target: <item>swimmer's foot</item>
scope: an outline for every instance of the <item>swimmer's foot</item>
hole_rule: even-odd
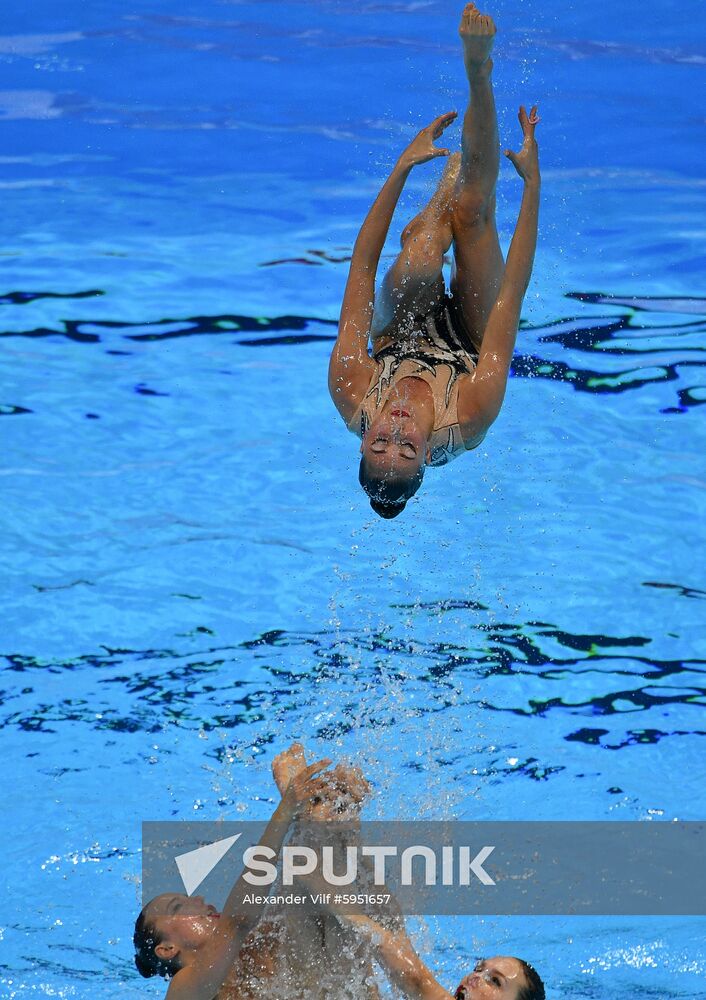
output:
[[[370,792],[370,786],[359,768],[340,764],[330,771],[314,779],[314,784],[319,793],[314,799],[311,816],[318,821],[338,821],[351,820],[358,816],[363,802]]]
[[[473,3],[468,3],[462,13],[459,31],[464,47],[464,63],[469,81],[480,74],[489,72],[492,67],[490,56],[493,47],[496,29],[493,19],[490,15],[481,14]]]
[[[275,757],[272,763],[272,771],[275,782],[281,794],[284,795],[293,778],[307,766],[304,749],[301,743],[294,742],[289,748]]]

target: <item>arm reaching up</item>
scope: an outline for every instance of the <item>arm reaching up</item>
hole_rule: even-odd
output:
[[[523,132],[523,144],[518,154],[506,149],[505,155],[513,164],[524,183],[523,197],[518,221],[508,254],[503,281],[503,286],[519,295],[518,312],[527,289],[533,266],[537,236],[540,184],[540,176],[535,129],[539,119],[536,106],[532,108],[529,117],[523,105],[518,116]]]
[[[180,969],[172,979],[167,994],[167,1000],[213,1000],[221,987],[237,958],[247,936],[257,924],[262,915],[261,910],[245,909],[245,896],[253,890],[243,872],[228,896],[213,934],[199,951],[194,961]],[[313,779],[332,762],[324,760],[304,768],[291,779],[260,840],[260,846],[270,848],[275,854],[279,853],[290,825],[304,805],[319,790]]]
[[[392,984],[410,1000],[452,1000],[452,995],[438,983],[431,972],[413,948],[403,926],[393,931],[385,929],[377,922],[366,916],[355,914],[346,915],[341,914],[339,918],[357,929],[359,933],[370,941],[375,957]]]
[[[540,193],[540,177],[535,129],[539,119],[534,106],[528,115],[523,105],[518,112],[524,138],[522,148],[517,154],[507,149],[504,154],[513,164],[525,184],[519,216],[511,243],[498,296],[489,317],[484,334],[475,373],[460,387],[458,412],[464,440],[468,441],[484,433],[497,417],[503,401],[519,323],[522,303],[530,280],[536,247]]]
[[[408,176],[414,166],[440,156],[449,156],[449,150],[436,148],[433,144],[456,117],[456,112],[449,112],[439,117],[419,133],[401,155],[367,215],[355,243],[342,305],[338,333],[329,364],[329,391],[338,411],[347,423],[353,415],[370,381],[375,365],[368,354],[368,338],[373,315],[376,271],[394,211]]]

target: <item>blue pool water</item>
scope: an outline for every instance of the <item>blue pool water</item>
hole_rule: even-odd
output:
[[[459,5],[432,0],[120,3],[43,3],[7,15],[0,38],[0,176],[4,220],[0,262],[3,536],[2,732],[7,812],[0,996],[161,996],[164,984],[141,981],[131,966],[131,925],[139,908],[140,822],[156,818],[263,818],[275,800],[268,763],[295,736],[317,754],[349,755],[375,785],[369,818],[704,819],[704,439],[706,295],[703,246],[706,191],[702,162],[705,7],[624,0],[606,17],[589,4],[498,0],[495,81],[503,145],[517,145],[516,105],[540,101],[543,196],[540,242],[505,408],[480,450],[427,478],[402,519],[375,519],[356,481],[356,446],[327,399],[325,374],[351,246],[365,210],[406,140],[438,113],[462,105],[465,90],[456,32]],[[412,923],[416,942],[448,988],[479,952],[514,953],[531,959],[547,978],[549,997],[704,998],[704,921],[692,919],[457,919]],[[411,176],[387,247],[433,188],[441,165],[429,164]],[[505,164],[499,186],[500,235],[506,246],[519,204],[519,183]]]

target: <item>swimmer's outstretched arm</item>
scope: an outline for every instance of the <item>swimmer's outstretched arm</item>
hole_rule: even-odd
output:
[[[519,323],[522,303],[530,280],[536,247],[540,193],[540,177],[535,129],[538,119],[535,106],[529,114],[521,106],[518,117],[525,137],[519,153],[505,152],[525,184],[519,217],[511,243],[498,297],[491,311],[484,333],[477,366],[473,377],[460,387],[458,411],[463,437],[467,441],[484,433],[497,417],[503,401]]]
[[[367,215],[355,242],[341,310],[338,334],[329,365],[329,390],[335,405],[346,421],[352,417],[370,381],[375,366],[368,354],[368,338],[373,315],[376,271],[395,208],[407,178],[413,167],[439,156],[449,156],[449,150],[436,148],[433,144],[456,117],[456,112],[449,112],[439,117],[419,133],[401,155]]]
[[[440,985],[414,949],[405,931],[403,926],[392,931],[384,928],[374,920],[366,916],[356,914],[338,915],[342,921],[357,928],[360,933],[369,940],[373,948],[375,957],[392,984],[411,1000],[453,1000],[451,994]]]
[[[252,892],[252,887],[245,880],[243,872],[228,896],[216,928],[208,944],[203,947],[195,962],[179,970],[172,979],[166,995],[167,1000],[213,1000],[226,979],[248,935],[260,920],[262,913],[251,908],[245,909],[245,894]],[[323,760],[306,767],[291,780],[268,824],[260,841],[260,846],[269,848],[278,855],[290,825],[304,804],[320,791],[313,779],[330,764],[331,760]]]

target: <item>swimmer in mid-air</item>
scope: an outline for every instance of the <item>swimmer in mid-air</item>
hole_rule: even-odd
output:
[[[439,466],[478,446],[501,410],[524,297],[530,278],[536,245],[540,180],[535,129],[538,119],[535,106],[528,115],[523,106],[518,114],[524,137],[520,152],[505,151],[524,183],[521,209],[505,264],[500,247],[495,220],[495,189],[499,168],[498,132],[491,78],[495,24],[471,3],[462,12],[460,30],[471,97],[463,121],[461,155],[433,145],[455,118],[455,111],[442,115],[421,132],[402,153],[364,221],[354,246],[336,340],[329,364],[329,389],[335,405],[348,428],[362,439],[359,478],[375,512],[385,518],[396,517],[419,488],[427,465]],[[425,209],[403,229],[400,253],[385,276],[376,296],[375,275],[396,205],[411,168],[439,156],[450,156],[438,187]],[[448,296],[442,272],[444,254],[453,243],[453,265]]]

